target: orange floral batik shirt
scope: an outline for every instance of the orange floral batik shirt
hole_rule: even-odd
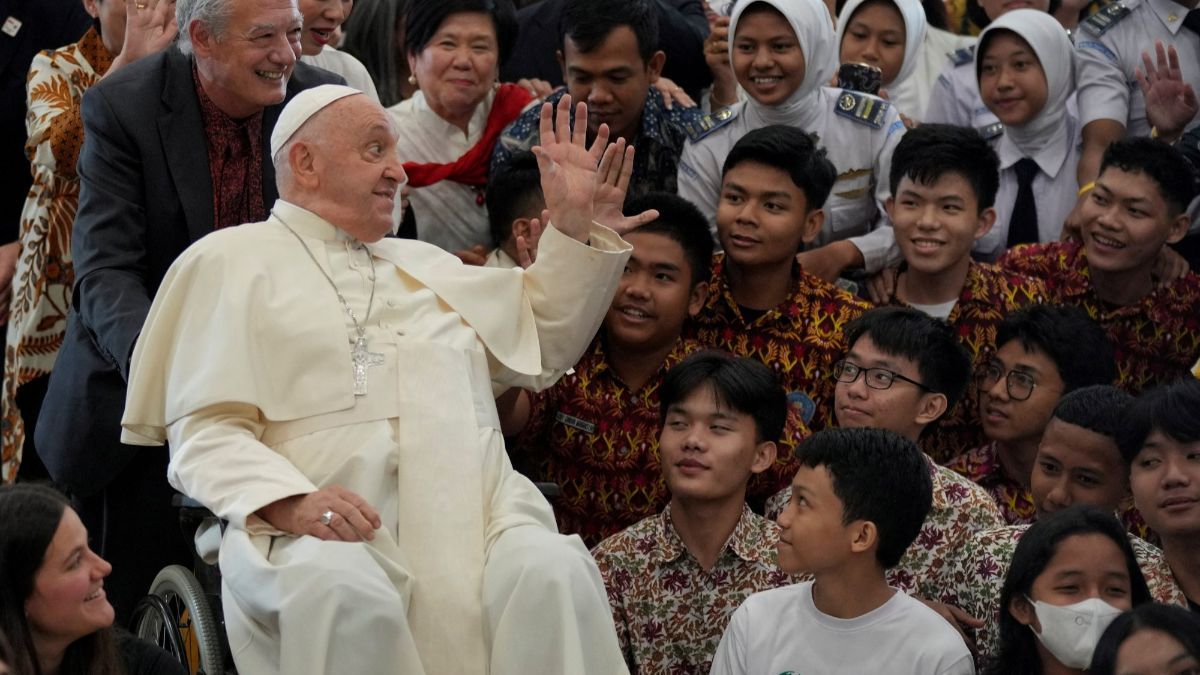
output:
[[[512,446],[513,465],[533,480],[558,484],[562,494],[552,500],[561,533],[579,535],[589,547],[633,524],[662,510],[669,500],[659,461],[658,444],[660,425],[659,388],[668,369],[702,346],[693,340],[680,340],[664,361],[657,375],[639,390],[632,390],[615,374],[606,355],[602,333],[593,342],[572,371],[544,392],[532,394],[530,422]]]
[[[601,543],[592,551],[608,592],[619,642],[631,672],[643,675],[708,675],[714,654],[731,615],[750,594],[791,584],[794,580],[778,568],[776,547],[780,527],[746,508],[713,566],[706,571],[686,548],[672,524],[669,506],[663,512],[642,521]]]
[[[1009,271],[1044,280],[1050,301],[1079,306],[1104,327],[1115,349],[1119,387],[1136,394],[1148,388],[1187,376],[1200,354],[1200,277],[1192,273],[1169,284],[1155,287],[1153,291],[1136,303],[1120,307],[1114,307],[1100,299],[1092,286],[1085,251],[1078,241],[1021,245],[1006,253],[997,264]]]
[[[789,405],[789,429],[780,446],[775,466],[752,479],[749,492],[752,504],[759,503],[789,484],[797,468],[793,455],[794,446],[812,431],[833,426],[833,391],[835,382],[831,374],[832,364],[844,357],[847,347],[844,335],[844,326],[871,307],[868,303],[821,279],[795,268],[793,288],[784,302],[756,317],[748,318],[734,297],[724,270],[724,254],[716,254],[706,304],[692,323],[690,331],[702,343],[763,362],[773,370],[787,393]]]
[[[112,60],[94,26],[76,43],[35,55],[27,78],[26,153],[31,161],[33,182],[20,218],[20,252],[13,282],[5,352],[0,440],[4,449],[0,480],[13,481],[20,463],[25,433],[16,398],[18,388],[50,372],[62,344],[74,278],[69,240],[80,193],[76,164],[83,140],[83,127],[80,114],[83,94],[109,70]]]
[[[971,262],[960,297],[946,319],[972,358],[973,368],[977,369],[990,360],[997,347],[995,343],[999,325],[1011,313],[1025,306],[1045,302],[1046,296],[1045,285],[1040,281],[1002,270],[994,265]],[[972,386],[955,407],[922,434],[919,444],[936,462],[943,463],[986,442],[978,415],[976,395]],[[893,295],[888,304],[906,305]]]

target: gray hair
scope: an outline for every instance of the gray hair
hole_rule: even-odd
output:
[[[219,36],[223,34],[232,13],[231,0],[176,0],[176,19],[178,31],[177,44],[179,50],[184,54],[190,55],[194,52],[189,31],[189,27],[195,20],[205,24],[214,36]]]

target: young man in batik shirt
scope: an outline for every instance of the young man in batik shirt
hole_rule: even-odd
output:
[[[1001,268],[1045,280],[1051,301],[1080,306],[1104,327],[1117,352],[1118,386],[1133,393],[1186,376],[1200,354],[1200,277],[1192,273],[1167,283],[1156,278],[1156,262],[1164,245],[1180,241],[1188,232],[1190,221],[1186,209],[1196,193],[1194,175],[1189,164],[1177,150],[1159,141],[1142,137],[1114,142],[1105,153],[1099,175],[1079,207],[1083,217],[1082,242],[1068,241],[1016,247],[999,260]]]
[[[972,245],[990,231],[997,217],[993,205],[998,185],[999,161],[993,149],[974,129],[940,124],[924,124],[906,133],[893,154],[890,176],[892,196],[885,203],[904,262],[896,270],[885,270],[872,285],[882,304],[913,307],[950,324],[969,353],[976,370],[988,363],[996,348],[997,329],[1001,321],[1018,308],[1044,301],[1044,287],[1041,282],[1003,271],[992,265],[971,260]],[[966,402],[953,408],[921,437],[921,448],[940,464],[984,442],[976,407]]]
[[[664,373],[700,344],[679,337],[686,318],[699,310],[706,291],[707,271],[714,247],[705,220],[695,207],[673,194],[657,193],[630,201],[626,211],[635,214],[651,208],[659,211],[658,219],[623,235],[634,249],[601,330],[573,370],[552,387],[540,393],[515,392],[501,398],[513,405],[500,406],[505,434],[518,436],[509,446],[514,465],[533,480],[558,484],[561,494],[553,501],[561,533],[579,534],[589,547],[623,528],[660,511],[668,500],[658,457],[659,389]]]
[[[819,234],[824,217],[822,207],[832,188],[836,170],[808,134],[793,127],[771,126],[751,131],[738,141],[725,160],[722,187],[717,208],[717,231],[724,253],[715,255],[707,301],[693,323],[691,333],[703,343],[763,362],[777,374],[788,396],[790,414],[815,431],[832,423],[832,382],[828,377],[831,367],[846,351],[842,327],[867,309],[868,305],[828,282],[805,272],[796,261],[796,253]],[[790,483],[797,467],[791,453],[798,439],[785,439],[775,466],[750,483],[751,503],[757,503]]]
[[[1087,504],[1111,511],[1126,518],[1129,511],[1129,465],[1122,457],[1115,438],[1133,397],[1113,386],[1096,385],[1079,389],[1061,398],[1043,435],[1032,476],[1033,497],[1040,517],[1077,504]],[[984,622],[975,632],[976,647],[983,661],[994,655],[999,642],[1000,592],[1016,546],[1029,524],[1005,526],[978,533],[953,552],[940,601],[956,606]],[[1152,595],[1158,602],[1183,604],[1183,596],[1176,585],[1161,551],[1132,533],[1130,539]]]
[[[992,356],[976,373],[979,417],[985,435],[990,442],[960,455],[945,465],[985,488],[995,500],[1008,524],[1031,524],[1036,517],[1036,506],[1030,491],[1030,477],[1043,433],[1060,398],[1079,387],[1100,384],[1112,384],[1116,374],[1112,348],[1103,329],[1081,309],[1069,306],[1034,305],[1014,313],[1000,325],[997,341],[999,347]]]
[[[662,430],[659,444],[663,473],[672,498],[664,510],[605,540],[592,551],[608,591],[619,640],[631,671],[645,675],[670,675],[676,673],[707,673],[728,618],[750,593],[791,584],[791,579],[777,567],[778,526],[751,511],[745,501],[748,479],[772,466],[787,414],[785,395],[771,371],[761,363],[715,351],[697,352],[669,371],[661,388]]]

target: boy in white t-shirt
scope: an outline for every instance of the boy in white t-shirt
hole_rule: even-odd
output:
[[[734,614],[721,640],[711,671],[713,675],[780,675],[786,673],[822,675],[885,673],[892,675],[974,675],[972,657],[962,639],[946,620],[917,600],[888,586],[884,570],[895,565],[917,536],[932,502],[932,484],[925,458],[913,442],[889,431],[866,428],[822,430],[802,443],[796,450],[800,467],[793,481],[792,499],[779,519],[781,530],[777,560],[785,573],[810,573],[815,580],[751,595]]]

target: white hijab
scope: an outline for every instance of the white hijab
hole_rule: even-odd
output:
[[[734,57],[737,25],[741,16],[747,9],[761,2],[775,9],[785,17],[795,34],[805,60],[805,75],[799,87],[781,104],[774,106],[764,106],[748,96],[747,106],[754,108],[768,124],[794,124],[806,117],[805,112],[815,110],[818,105],[815,97],[821,86],[826,85],[837,70],[839,53],[836,45],[832,22],[828,9],[820,0],[741,0],[735,7],[730,20],[729,33],[732,37],[729,42],[729,52],[731,63]]]
[[[1028,43],[1036,55],[1046,78],[1047,100],[1042,109],[1027,123],[1017,126],[1006,126],[1004,133],[1026,157],[1034,157],[1050,145],[1060,133],[1065,133],[1065,119],[1068,114],[1067,102],[1075,88],[1072,44],[1064,28],[1051,14],[1033,9],[1020,9],[1007,12],[993,22],[981,33],[975,61],[977,87],[983,58],[989,35],[996,30],[1010,30]]]
[[[917,68],[920,50],[925,38],[927,23],[924,8],[919,0],[890,0],[901,16],[904,23],[905,33],[905,46],[902,65],[893,81],[881,83],[884,88],[895,87],[907,79]],[[838,19],[836,31],[836,45],[838,58],[840,62],[840,50],[850,20],[859,7],[869,0],[849,0],[843,7]]]

